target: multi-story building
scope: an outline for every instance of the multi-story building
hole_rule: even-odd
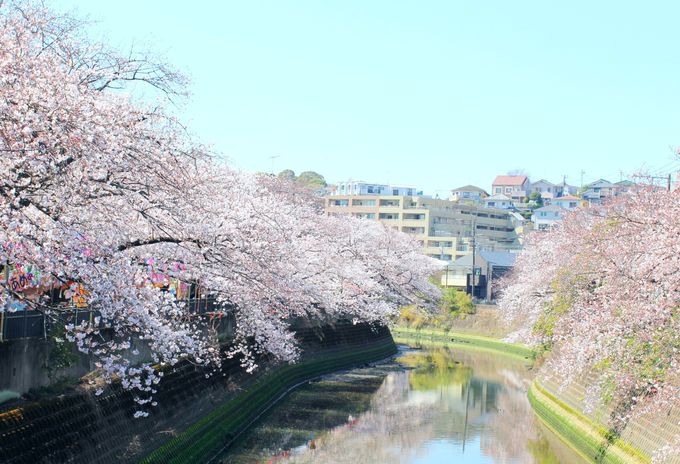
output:
[[[521,202],[529,196],[528,191],[530,187],[530,182],[527,176],[514,176],[509,175],[505,176],[497,176],[492,185],[492,195],[503,194],[511,198],[512,200]]]
[[[326,215],[347,215],[382,222],[397,230],[413,235],[423,245],[423,252],[429,256],[447,261],[451,261],[471,253],[473,240],[478,249],[495,250],[505,250],[516,249],[520,247],[511,214],[506,210],[457,203],[447,200],[409,196],[359,195],[335,195],[326,198]]]
[[[339,195],[402,195],[406,196],[417,195],[422,195],[423,192],[412,186],[396,185],[372,183],[361,181],[349,181],[345,182],[340,182],[335,184],[335,193]]]

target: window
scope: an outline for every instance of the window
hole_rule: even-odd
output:
[[[396,196],[397,195],[399,195],[399,190],[397,189],[393,189],[392,192],[392,194]]]
[[[510,193],[512,192],[512,188],[510,187],[506,187],[505,190],[506,193]]]
[[[542,217],[546,217],[547,215],[547,213],[545,212],[540,212],[540,216]]]
[[[569,204],[569,208],[576,208],[577,205],[576,202],[570,202]]]
[[[502,188],[500,187],[496,187],[495,189],[495,193],[502,193]]]

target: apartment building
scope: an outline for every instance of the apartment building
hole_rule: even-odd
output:
[[[413,196],[347,195],[333,195],[325,199],[325,210],[327,215],[347,215],[372,220],[380,221],[399,231],[411,234],[422,244],[424,253],[434,258],[451,261],[471,253],[474,239],[478,250],[503,250],[518,249],[520,245],[510,213],[506,210],[457,203],[447,200]]]
[[[345,182],[339,182],[335,184],[335,193],[339,195],[403,195],[407,196],[416,195],[422,195],[423,192],[412,186],[372,183],[361,181],[347,181]]]

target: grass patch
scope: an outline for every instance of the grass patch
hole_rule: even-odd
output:
[[[446,344],[472,348],[489,350],[526,359],[534,359],[534,351],[530,348],[523,345],[503,342],[501,340],[485,336],[443,331],[434,329],[416,329],[401,327],[397,327],[392,329],[396,342],[409,342],[413,341],[430,343],[439,345]]]

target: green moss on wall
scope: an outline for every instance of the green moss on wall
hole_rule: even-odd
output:
[[[384,358],[396,353],[396,347],[392,339],[388,337],[377,341],[373,344],[361,346],[349,346],[346,350],[327,354],[322,357],[306,359],[296,364],[281,366],[269,374],[259,379],[256,383],[241,394],[220,406],[142,460],[143,464],[162,463],[204,462],[213,457],[226,447],[255,420],[280,399],[293,387],[320,375],[363,363]]]

